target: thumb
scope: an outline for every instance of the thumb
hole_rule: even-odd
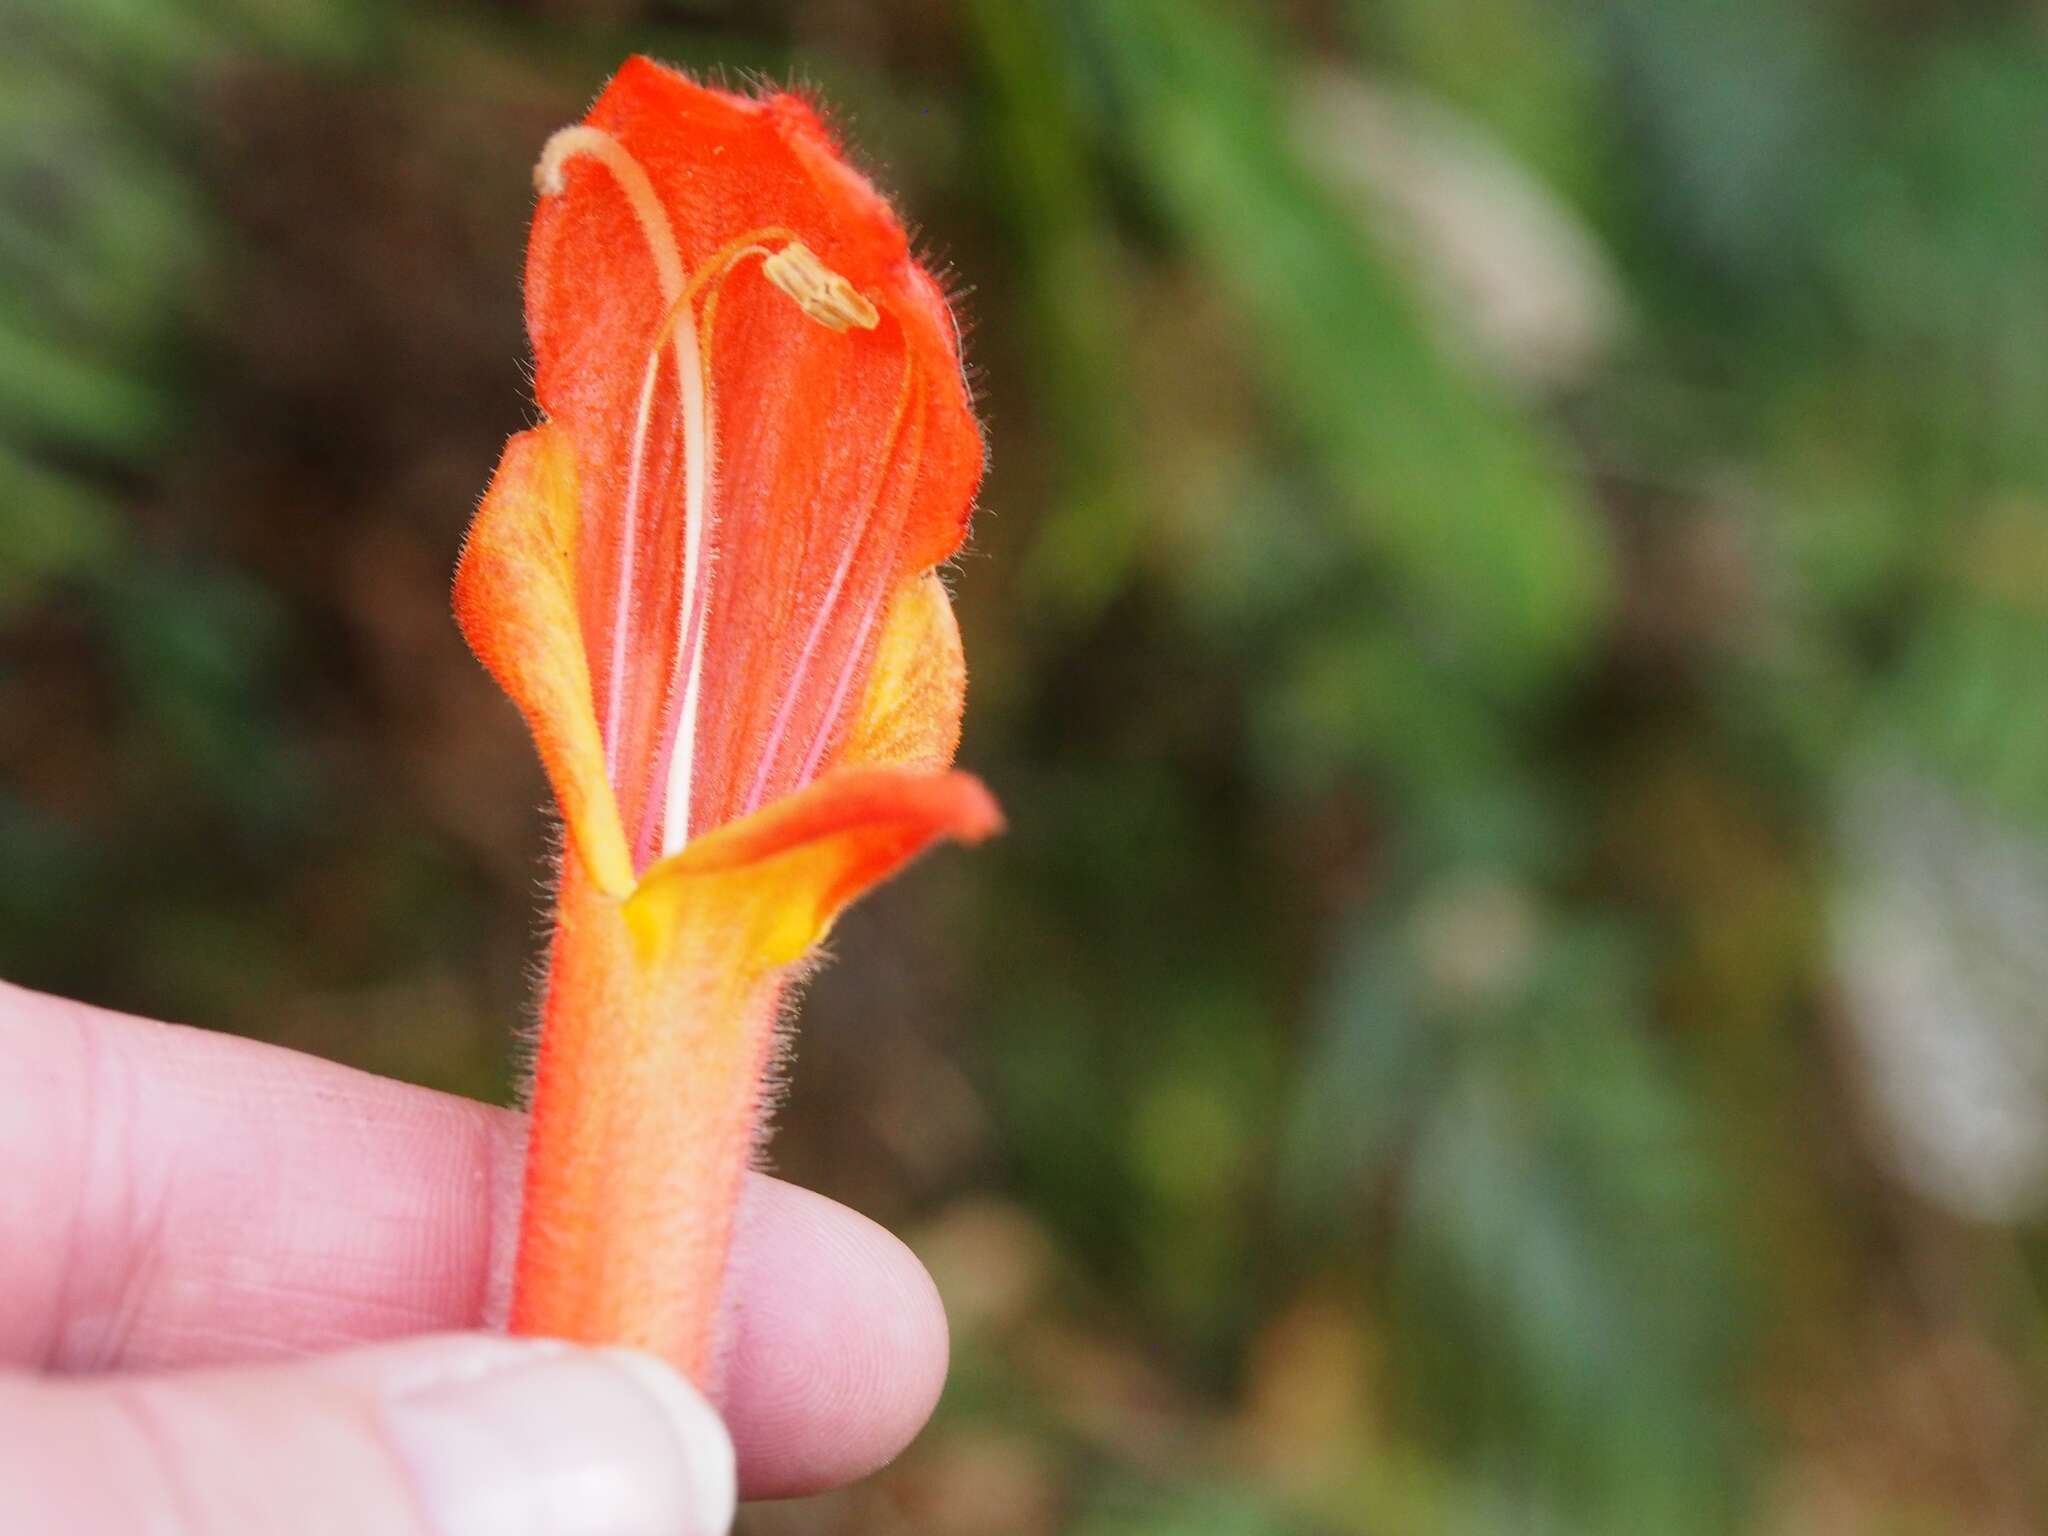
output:
[[[681,1377],[648,1355],[477,1335],[430,1338],[304,1361],[188,1374],[68,1380],[0,1375],[0,1501],[12,1530],[106,1536],[150,1529],[205,1536],[287,1531],[307,1536],[692,1536],[724,1536],[734,1515],[735,1479],[732,1447],[716,1414]]]

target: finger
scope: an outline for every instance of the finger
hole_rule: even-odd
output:
[[[734,1367],[720,1402],[741,1446],[743,1482],[748,1497],[786,1497],[854,1482],[893,1460],[925,1424],[940,1396],[948,1365],[948,1336],[941,1300],[925,1268],[892,1236],[831,1200],[773,1179],[758,1178],[743,1199],[727,1289]]]
[[[72,1370],[206,1364],[299,1353],[485,1322],[510,1266],[519,1164],[520,1117],[246,1040],[136,1020],[0,985],[0,1163],[12,1176],[0,1182],[0,1360]],[[859,1477],[894,1457],[928,1418],[946,1370],[944,1315],[924,1269],[892,1236],[841,1206],[768,1178],[754,1177],[742,1198],[724,1320],[726,1371],[721,1403],[739,1448],[742,1488],[753,1497],[814,1491]]]
[[[150,1377],[0,1378],[0,1493],[14,1529],[100,1536],[170,1529],[184,1536],[240,1536],[247,1532],[387,1533],[391,1536],[716,1536],[730,1529],[735,1497],[732,1447],[714,1411],[674,1372],[648,1356],[478,1335],[424,1339],[315,1360]]]

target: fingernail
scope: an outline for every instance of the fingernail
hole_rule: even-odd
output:
[[[412,1477],[435,1536],[494,1536],[515,1531],[564,1536],[721,1536],[731,1528],[736,1498],[734,1455],[726,1430],[714,1411],[676,1372],[651,1356],[620,1350],[536,1349],[480,1371],[414,1385],[385,1408],[389,1433]]]

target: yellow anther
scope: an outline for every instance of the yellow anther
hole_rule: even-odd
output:
[[[850,328],[874,329],[879,321],[879,311],[841,274],[825,265],[816,254],[800,241],[792,241],[763,260],[763,274],[794,301],[805,315],[834,332],[843,332]]]

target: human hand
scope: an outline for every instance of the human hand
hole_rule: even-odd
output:
[[[896,1239],[846,1208],[764,1176],[753,1176],[740,1209],[724,1315],[723,1420],[677,1375],[648,1357],[475,1333],[501,1304],[513,1248],[522,1123],[516,1114],[395,1083],[256,1042],[124,1017],[0,984],[0,1481],[8,1530],[81,1536],[167,1529],[191,1536],[276,1532],[441,1536],[522,1532],[537,1536],[704,1536],[727,1529],[737,1492],[771,1498],[835,1487],[887,1463],[927,1419],[946,1371],[945,1321],[929,1277]]]

